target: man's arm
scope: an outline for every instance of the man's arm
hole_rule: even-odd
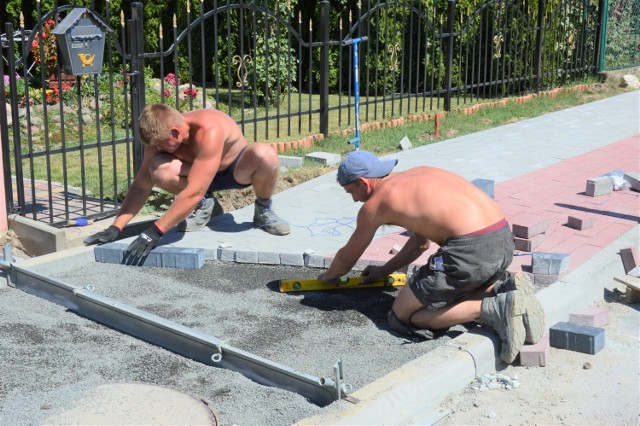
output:
[[[155,148],[147,146],[144,152],[143,162],[140,169],[136,175],[132,184],[128,190],[119,212],[114,221],[113,225],[122,230],[127,224],[142,208],[146,202],[150,194],[153,187],[153,182],[149,173],[149,164],[158,152]]]
[[[336,254],[328,270],[317,278],[324,282],[331,282],[344,275],[349,272],[364,252],[373,239],[378,226],[376,222],[376,213],[372,205],[365,203],[359,211],[356,228],[345,246],[340,249]]]
[[[370,265],[362,272],[366,277],[363,282],[367,283],[387,276],[401,269],[417,259],[425,251],[429,248],[431,241],[419,235],[412,234],[400,251],[382,266],[376,266]]]

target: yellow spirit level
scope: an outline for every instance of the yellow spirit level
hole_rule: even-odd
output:
[[[280,280],[280,292],[294,292],[303,291],[326,290],[334,290],[345,289],[362,288],[385,287],[404,286],[406,281],[406,274],[398,273],[389,275],[386,279],[382,279],[367,283],[362,283],[364,277],[360,276],[356,277],[342,277],[338,284],[326,284],[316,279],[294,280]]]

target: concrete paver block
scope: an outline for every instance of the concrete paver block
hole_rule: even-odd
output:
[[[520,365],[530,367],[547,367],[550,354],[549,336],[543,336],[541,340],[537,344],[521,346],[520,354]]]
[[[568,220],[567,225],[571,228],[578,230],[584,230],[589,229],[593,227],[593,218],[590,217],[568,216]]]
[[[578,325],[594,327],[601,327],[609,323],[609,310],[604,307],[596,307],[592,306],[570,314],[569,317],[569,322]]]
[[[638,251],[634,246],[629,248],[624,248],[620,250],[620,254],[623,264],[626,275],[633,269],[640,264],[640,260],[638,255]]]
[[[231,249],[221,248],[219,249],[218,250],[218,259],[222,261],[230,262],[234,262],[235,260],[235,250]]]
[[[630,185],[631,189],[635,190],[636,191],[640,191],[640,173],[636,172],[628,172],[624,174],[624,180],[628,182]]]
[[[530,238],[526,238],[514,237],[515,249],[520,251],[529,252],[534,250],[543,242],[544,238],[544,233],[533,236]]]
[[[240,263],[258,263],[259,258],[258,253],[259,252],[251,251],[242,251],[240,250],[235,252],[235,262]]]
[[[613,192],[613,184],[610,177],[606,176],[597,177],[588,179],[586,183],[586,188],[585,193],[589,196],[595,197],[608,194]]]
[[[295,266],[304,266],[304,259],[302,254],[282,253],[280,255],[280,262],[282,265]]]
[[[480,189],[486,194],[493,199],[494,197],[495,199],[495,185],[493,180],[485,179],[475,179],[471,182]]]
[[[305,266],[309,267],[318,268],[325,268],[325,256],[312,254],[304,254],[304,258]]]
[[[338,165],[341,160],[341,156],[338,154],[322,152],[314,152],[305,155],[305,159],[318,162],[325,165],[330,166]]]
[[[537,274],[558,275],[567,270],[569,266],[570,254],[564,253],[556,253],[534,252],[532,254],[532,273]]]
[[[258,263],[261,264],[265,264],[276,265],[280,264],[280,254],[277,252],[258,252]]]
[[[549,219],[542,219],[537,215],[531,214],[529,215],[520,215],[512,224],[512,232],[515,237],[524,238],[528,239],[543,233],[549,228]]]
[[[595,354],[601,350],[604,346],[605,340],[605,330],[601,328],[578,325],[566,322],[559,322],[550,328],[550,345],[555,348],[572,350],[578,352],[590,354]]]
[[[301,157],[295,156],[291,156],[279,155],[279,160],[280,166],[286,167],[289,168],[297,168],[302,167],[302,166],[304,159]]]
[[[408,150],[412,148],[413,148],[413,146],[407,136],[404,136],[400,142],[399,147],[402,150]]]
[[[98,246],[94,249],[95,261],[101,263],[107,263],[124,264],[138,266],[164,267],[186,269],[198,269],[204,266],[205,258],[205,249],[175,247],[167,246],[160,246],[153,249],[146,258],[138,259],[133,259],[129,257],[127,252],[128,244],[115,242]]]

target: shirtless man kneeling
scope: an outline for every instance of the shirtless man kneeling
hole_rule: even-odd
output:
[[[416,167],[403,172],[391,173],[398,160],[383,161],[367,151],[354,151],[344,158],[338,169],[338,182],[355,201],[364,203],[358,213],[356,228],[346,245],[337,252],[328,270],[318,277],[322,281],[330,284],[350,271],[372,241],[378,227],[387,224],[400,226],[410,231],[411,236],[400,251],[383,266],[367,266],[363,272],[365,283],[382,278],[408,265],[419,257],[434,242],[440,247],[400,291],[388,315],[389,327],[398,333],[432,339],[434,333],[452,326],[477,320],[493,328],[500,336],[502,343],[500,358],[512,364],[524,342],[537,343],[545,332],[544,313],[529,279],[521,273],[513,274],[506,272],[514,254],[514,237],[501,209],[490,197],[464,178],[442,169],[431,167]]]
[[[223,213],[222,208],[211,192],[227,189],[241,189],[252,185],[256,196],[253,225],[273,235],[287,235],[290,231],[290,225],[278,217],[271,208],[271,198],[275,189],[280,169],[278,156],[267,144],[261,143],[248,144],[236,122],[229,116],[219,110],[203,109],[182,113],[165,104],[153,104],[144,108],[140,116],[140,139],[145,146],[143,163],[126,195],[119,213],[110,227],[85,239],[85,244],[105,243],[116,239],[124,227],[143,207],[155,185],[177,196],[167,212],[129,246],[130,255],[136,257],[146,256],[157,244],[163,234],[176,225],[179,231],[185,232],[203,229],[211,219]]]

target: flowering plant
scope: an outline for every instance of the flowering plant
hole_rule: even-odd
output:
[[[162,97],[166,100],[170,100],[175,92],[175,88],[180,85],[180,81],[178,77],[173,73],[169,73],[164,77],[164,81],[166,82],[169,87],[164,89],[162,93]],[[197,98],[198,90],[195,88],[190,88],[186,87],[181,94],[178,94],[178,98],[177,100],[180,105],[180,109],[187,107],[187,101]]]
[[[53,19],[49,19],[43,26],[40,32],[37,33],[32,43],[32,53],[35,63],[41,65],[44,69],[46,76],[48,77],[54,73],[57,65],[57,48],[55,38],[51,33],[52,30],[55,26],[55,22]],[[44,53],[42,57],[40,46],[41,46]]]

